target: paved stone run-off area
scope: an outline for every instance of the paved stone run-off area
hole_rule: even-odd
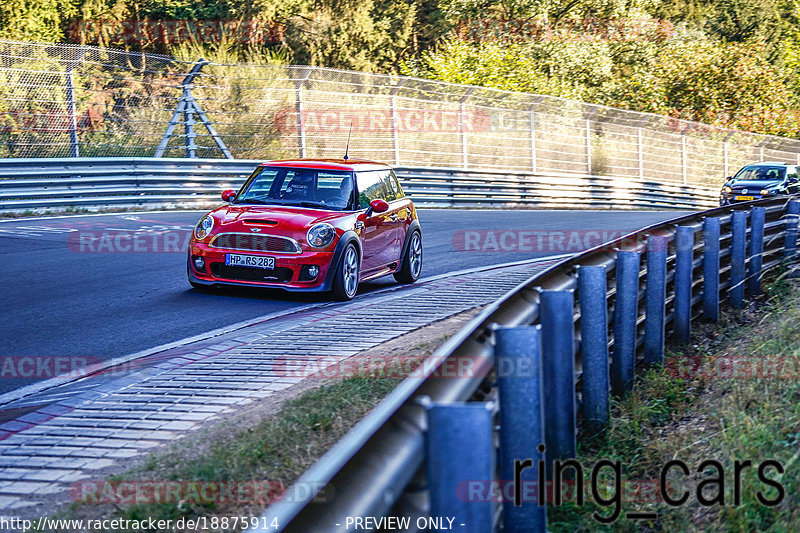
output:
[[[275,365],[317,358],[346,358],[428,324],[493,301],[529,277],[556,262],[551,260],[472,272],[365,295],[347,303],[323,305],[260,322],[217,337],[157,353],[27,397],[2,406],[0,430],[0,515],[29,514],[37,505],[61,495],[66,502],[70,485],[77,481],[101,478],[100,470],[148,452],[165,443],[171,442],[204,422],[296,384],[301,378],[285,376]]]

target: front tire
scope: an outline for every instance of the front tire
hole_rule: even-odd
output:
[[[419,231],[414,230],[402,261],[402,265],[400,270],[393,275],[397,283],[406,284],[414,283],[419,278],[422,268],[422,262],[423,254],[421,236]]]
[[[357,293],[359,280],[359,259],[355,244],[351,243],[346,246],[340,262],[337,268],[332,289],[333,298],[339,301],[348,301],[353,299]]]

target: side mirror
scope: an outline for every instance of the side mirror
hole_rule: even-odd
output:
[[[382,213],[388,210],[389,206],[387,202],[381,199],[375,199],[370,202],[370,208],[372,212],[378,213]]]
[[[725,179],[726,182],[732,180],[733,178],[733,176],[727,176]]]
[[[226,202],[230,202],[235,198],[236,194],[237,193],[233,190],[226,190],[222,192],[221,196],[222,200]]]

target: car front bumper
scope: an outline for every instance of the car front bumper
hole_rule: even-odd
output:
[[[320,292],[330,290],[333,277],[328,275],[335,253],[330,251],[320,252],[305,251],[300,254],[284,254],[211,248],[207,244],[193,242],[190,246],[187,261],[187,269],[189,280],[197,284],[206,285],[246,286],[283,289],[288,291],[307,292]],[[233,267],[225,265],[225,258],[228,253],[272,257],[276,260],[273,270],[245,267]],[[304,268],[315,265],[320,270],[313,279],[308,279],[307,273],[303,278]],[[203,257],[206,267],[201,271],[195,268],[194,257]]]

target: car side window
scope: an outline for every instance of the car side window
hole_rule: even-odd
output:
[[[397,199],[397,193],[398,193],[396,185],[392,182],[389,170],[380,170],[379,173],[383,182],[384,188],[387,194],[384,199],[388,202],[392,201]]]
[[[396,197],[397,199],[401,199],[405,197],[405,195],[400,185],[399,180],[393,170],[389,170],[389,178],[397,196]]]
[[[359,204],[360,208],[364,208],[368,207],[371,201],[375,199],[387,199],[387,193],[384,187],[384,182],[379,171],[366,171],[357,173],[357,183],[359,195]]]
[[[789,167],[787,170],[787,182],[790,183],[795,183],[799,181],[800,180],[800,176],[798,174],[798,167]]]

